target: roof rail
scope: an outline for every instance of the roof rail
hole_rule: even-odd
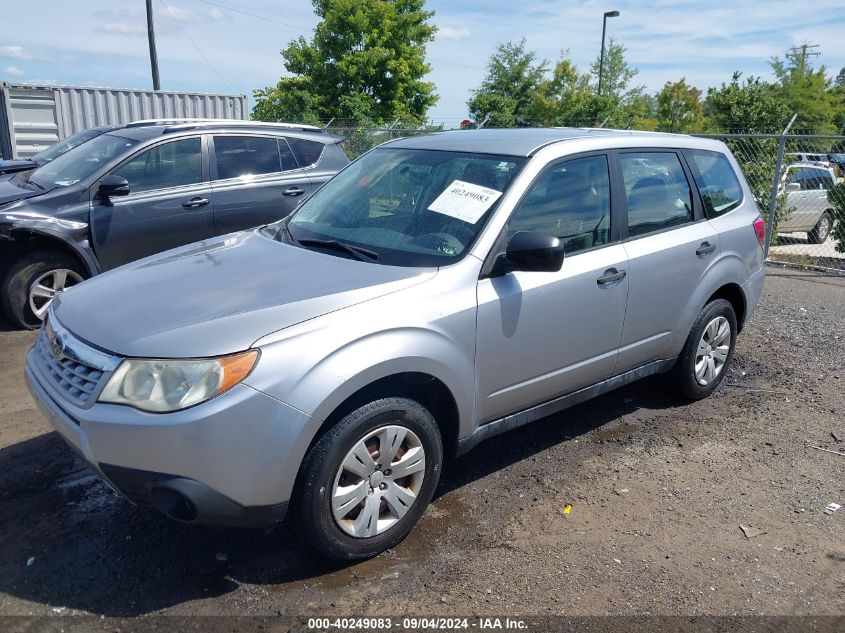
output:
[[[269,122],[233,119],[189,118],[172,118],[168,119],[153,119],[134,121],[125,127],[139,127],[163,125],[168,127],[166,131],[175,131],[193,129],[200,127],[227,126],[240,127],[285,129],[309,132],[323,132],[322,128],[310,125],[279,122]]]
[[[137,127],[142,127],[156,125],[169,125],[183,123],[215,121],[217,119],[199,118],[163,118],[159,119],[146,119],[133,121],[124,126],[128,128]]]

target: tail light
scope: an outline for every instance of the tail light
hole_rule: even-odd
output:
[[[753,223],[754,230],[761,247],[765,249],[764,245],[766,236],[766,226],[764,221],[762,217],[758,216]]]

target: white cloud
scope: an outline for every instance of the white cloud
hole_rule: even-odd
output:
[[[124,22],[112,22],[98,25],[93,30],[98,33],[117,35],[125,35],[146,36],[147,30],[145,26],[134,24],[128,24]]]
[[[16,77],[20,77],[26,74],[24,70],[18,67],[10,65],[4,68],[4,73]]]
[[[462,27],[458,28],[446,26],[440,26],[435,36],[439,39],[455,39],[457,40],[471,37],[471,31],[466,27]]]
[[[49,58],[42,54],[31,52],[18,45],[2,45],[0,48],[0,57],[3,57],[25,61],[30,60],[46,60]]]
[[[157,11],[156,16],[164,21],[169,21],[186,24],[207,22],[221,19],[225,17],[223,13],[217,8],[213,8],[206,12],[197,12],[188,10],[172,5],[165,5]]]

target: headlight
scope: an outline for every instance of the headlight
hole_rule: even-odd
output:
[[[127,405],[149,412],[167,412],[179,410],[205,401],[229,389],[244,379],[252,369],[259,355],[256,349],[238,354],[210,359],[149,360],[141,359],[125,359],[117,368],[99,397],[99,401]]]

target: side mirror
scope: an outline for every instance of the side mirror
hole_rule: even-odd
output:
[[[523,231],[515,234],[510,240],[507,246],[505,255],[497,262],[496,271],[500,275],[513,270],[540,272],[556,272],[560,270],[564,259],[564,245],[557,237],[544,233]]]
[[[794,182],[790,182],[786,184],[785,190],[789,192],[797,191],[801,191],[801,187],[800,183]]]
[[[98,194],[103,200],[108,201],[113,196],[125,196],[129,194],[130,188],[128,181],[123,177],[111,174],[104,177],[100,182],[98,189]]]

